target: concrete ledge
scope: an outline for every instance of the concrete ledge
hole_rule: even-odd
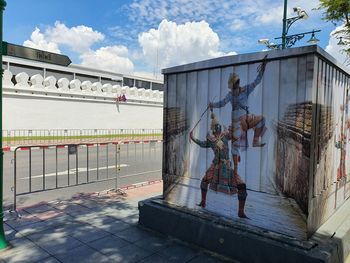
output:
[[[326,221],[316,232],[310,239],[311,240],[320,244],[320,246],[325,246],[323,247],[331,246],[335,247],[340,262],[350,262],[350,199],[347,199],[347,201],[339,207],[337,211],[333,214],[331,218]],[[345,260],[348,256],[348,261]]]
[[[166,235],[171,236],[241,262],[335,262],[342,262],[346,256],[338,254],[345,249],[338,247],[343,244],[341,240],[337,240],[324,236],[329,241],[318,242],[317,240],[301,241],[289,236],[271,232],[257,227],[249,226],[239,220],[235,221],[200,212],[196,213],[188,209],[170,204],[158,198],[159,199],[150,199],[139,202],[139,224],[145,227],[149,228]],[[342,240],[350,240],[349,231],[345,231]]]

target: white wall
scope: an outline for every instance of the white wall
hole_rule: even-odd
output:
[[[26,129],[163,129],[163,99],[162,92],[155,92],[151,91],[147,94],[143,91],[130,93],[130,87],[107,87],[106,91],[101,90],[95,91],[89,89],[83,91],[77,83],[72,83],[65,89],[60,89],[56,88],[56,80],[51,80],[41,83],[41,78],[35,77],[36,81],[21,73],[16,75],[17,85],[11,82],[12,74],[7,69],[4,74],[3,85],[3,130]],[[115,97],[123,93],[125,93],[128,99],[127,102],[120,102],[118,111],[116,106]]]
[[[120,129],[130,129],[134,128],[155,129],[162,129],[162,107],[158,106],[147,106],[132,104],[120,105],[120,112],[117,111],[115,103],[92,102],[61,100],[56,100],[53,98],[44,99],[40,98],[19,96],[14,97],[5,95],[3,101],[3,107],[4,111],[3,118],[3,130],[24,129]]]

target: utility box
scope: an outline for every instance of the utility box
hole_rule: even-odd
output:
[[[163,165],[164,199],[170,205],[186,209],[193,215],[201,215],[205,214],[231,221],[240,225],[245,224],[286,235],[301,240],[306,240],[350,197],[350,180],[349,176],[350,160],[350,107],[349,103],[350,75],[349,70],[317,46],[304,47],[223,57],[162,70],[165,76]]]

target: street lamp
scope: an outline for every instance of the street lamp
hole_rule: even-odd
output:
[[[289,48],[290,47],[291,47],[298,41],[303,38],[304,38],[305,35],[311,34],[311,38],[306,42],[310,44],[315,44],[319,42],[319,38],[318,40],[315,36],[315,32],[320,32],[320,30],[314,30],[312,31],[296,34],[286,36],[285,41],[285,47]],[[269,39],[262,39],[258,40],[259,45],[260,44],[264,44],[267,48],[272,49],[283,49],[283,44],[277,44],[269,41]],[[276,39],[280,39],[283,37],[277,37],[279,38],[274,38]]]
[[[6,240],[3,223],[4,223],[3,202],[3,156],[4,154],[2,146],[2,134],[0,137],[0,250],[4,249],[8,247],[8,244]],[[0,131],[2,131],[2,81],[3,77],[2,60],[3,48],[2,50],[3,36],[3,12],[5,8],[6,4],[5,0],[0,0],[0,42],[1,46],[0,51],[0,60],[1,70],[0,91]]]
[[[339,42],[336,44],[341,45],[345,45],[345,42],[343,41],[343,37],[339,37]]]
[[[269,39],[262,39],[258,40],[259,45],[260,44],[263,44],[270,49],[279,49],[280,44],[276,44],[272,42],[269,41]]]
[[[312,31],[312,36],[311,37],[307,42],[310,44],[317,44],[319,41],[320,40],[315,37],[315,32],[317,31]]]
[[[272,49],[283,49],[291,47],[298,41],[305,37],[305,35],[311,34],[311,38],[307,42],[310,44],[315,44],[319,42],[319,40],[315,37],[315,33],[321,31],[319,30],[315,30],[308,32],[299,33],[299,34],[288,35],[288,32],[292,24],[301,19],[308,19],[308,15],[305,10],[299,7],[294,7],[293,10],[296,14],[296,16],[288,18],[287,17],[287,0],[284,0],[284,6],[283,25],[282,36],[274,39],[281,39],[281,44],[270,43],[268,39],[260,39],[257,43],[264,44],[269,48]]]
[[[283,43],[278,45],[278,49],[283,49],[292,47],[298,41],[305,37],[305,35],[307,35],[311,34],[311,38],[306,42],[310,44],[315,44],[319,42],[319,39],[316,38],[315,35],[316,32],[320,32],[322,30],[312,30],[312,31],[295,34],[286,36],[285,39],[284,47],[283,48]],[[279,38],[274,38],[277,39],[282,39],[282,37],[277,37]]]

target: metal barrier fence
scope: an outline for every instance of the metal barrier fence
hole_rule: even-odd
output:
[[[129,140],[161,140],[163,129],[51,129],[53,130],[45,129],[33,129],[35,130],[26,129],[22,130],[2,130],[3,146],[11,146],[29,144],[52,143],[67,143],[71,142],[76,143],[78,142],[83,143],[92,141],[97,142],[101,142],[124,139]]]
[[[45,146],[34,145],[17,147],[14,152],[14,185],[12,190],[14,198],[13,210],[16,211],[17,207],[17,197],[30,194],[76,186],[114,180],[114,185],[115,189],[119,189],[128,185],[146,181],[161,180],[162,143],[159,141],[145,141],[126,142],[125,143],[117,142],[94,143],[49,145]]]

